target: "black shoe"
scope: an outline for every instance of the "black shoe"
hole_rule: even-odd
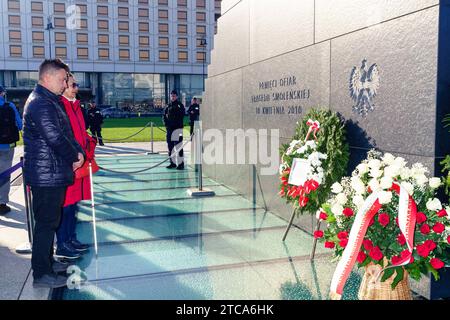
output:
[[[169,169],[172,169],[178,167],[173,163],[170,164],[170,165],[165,168]]]
[[[68,277],[60,275],[54,274],[46,274],[41,277],[33,279],[33,287],[36,288],[54,288],[65,287],[67,284]]]
[[[104,143],[102,142],[99,143],[100,146],[104,146]]]
[[[68,268],[71,264],[67,263],[68,262],[54,261],[52,265],[53,272],[58,273],[66,272]]]
[[[177,166],[177,170],[184,170],[184,164],[181,164]]]
[[[62,258],[71,260],[80,258],[82,256],[81,255],[69,242],[65,242],[65,243],[57,245],[57,249],[54,255],[56,258],[60,259]]]
[[[79,252],[83,252],[87,251],[90,246],[88,244],[84,244],[80,242],[76,239],[75,240],[71,240],[70,243],[75,250]]]
[[[0,215],[4,215],[11,211],[11,208],[5,204],[0,204]]]

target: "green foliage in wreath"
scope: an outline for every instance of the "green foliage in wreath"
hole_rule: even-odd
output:
[[[323,180],[319,187],[311,192],[307,195],[308,199],[306,205],[299,205],[299,196],[289,196],[289,190],[296,187],[286,184],[294,158],[299,158],[299,154],[286,154],[291,144],[285,144],[281,146],[280,151],[282,158],[282,163],[280,169],[280,196],[286,199],[287,202],[292,204],[297,213],[301,213],[308,212],[312,214],[318,210],[323,202],[327,200],[329,196],[332,184],[340,180],[346,174],[349,158],[349,146],[346,140],[346,131],[344,127],[344,123],[335,112],[325,109],[311,109],[297,122],[297,126],[292,141],[299,140],[301,146],[307,135],[310,128],[307,123],[309,119],[320,122],[320,129],[316,135],[317,138],[315,151],[319,152],[327,156],[322,162],[323,174]],[[313,134],[311,134],[308,140],[314,140]]]

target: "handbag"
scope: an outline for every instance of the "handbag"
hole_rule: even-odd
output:
[[[74,172],[75,174],[75,179],[79,179],[89,176],[89,163],[93,164],[92,165],[92,172],[93,174],[99,171],[99,167],[95,160],[96,159],[91,159],[84,162],[84,164],[78,169]]]

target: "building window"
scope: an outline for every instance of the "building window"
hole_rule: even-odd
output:
[[[197,34],[206,34],[206,26],[197,26],[196,29]]]
[[[80,19],[80,28],[83,29],[87,29],[88,27],[88,23],[87,19]]]
[[[158,0],[158,5],[163,5],[167,6],[168,4],[168,0]]]
[[[179,11],[178,10],[177,15],[178,20],[182,20],[186,21],[187,19],[187,11]]]
[[[159,33],[168,33],[169,31],[169,25],[164,23],[159,23],[158,28]]]
[[[215,0],[215,9],[220,10],[221,8],[221,1],[219,0]]]
[[[55,28],[65,28],[66,26],[66,19],[64,18],[56,18],[55,16],[54,20],[54,24]]]
[[[65,14],[65,4],[63,3],[54,3],[54,13],[57,14]]]
[[[187,48],[188,46],[188,39],[186,38],[178,38],[178,42],[177,43],[179,48]]]
[[[123,31],[128,32],[129,30],[129,22],[127,21],[119,21],[119,27],[118,25],[119,31]]]
[[[10,56],[19,57],[23,56],[22,55],[22,46],[20,45],[10,45]]]
[[[77,48],[77,57],[80,59],[88,59],[88,48]]]
[[[187,0],[177,0],[177,6],[180,7],[187,7]]]
[[[109,49],[107,48],[100,48],[99,47],[98,52],[99,59],[109,59]]]
[[[8,10],[11,11],[16,11],[20,12],[20,4],[19,0],[8,0]]]
[[[159,37],[159,42],[158,40],[159,46],[160,47],[169,47],[169,38],[167,37]]]
[[[138,4],[148,4],[148,0],[138,0]]]
[[[204,52],[197,52],[196,55],[197,62],[205,62],[206,60],[206,53]]]
[[[33,31],[32,34],[32,41],[35,42],[43,42],[44,40],[44,32],[38,31]]]
[[[10,30],[9,33],[9,38],[11,42],[20,42],[21,40],[21,31],[19,30]]]
[[[149,16],[149,11],[148,9],[140,8],[138,10],[138,17],[148,18]]]
[[[88,34],[82,33],[77,33],[76,37],[77,43],[78,44],[88,44]]]
[[[180,34],[187,34],[187,25],[183,24],[179,24],[177,30],[179,35]]]
[[[161,19],[168,19],[168,10],[158,10],[158,18]]]
[[[66,33],[62,32],[55,32],[55,42],[58,43],[65,43],[67,42]]]
[[[162,61],[168,61],[169,59],[169,51],[159,51],[159,60]]]
[[[196,7],[199,8],[205,8],[206,6],[205,0],[196,0]]]
[[[87,14],[87,5],[81,4],[77,4],[78,8],[79,6],[80,14],[85,15]]]
[[[55,47],[55,54],[57,58],[61,58],[65,59],[67,56],[67,48],[65,47]]]
[[[32,27],[43,27],[44,23],[43,21],[43,17],[32,17]]]
[[[149,46],[149,37],[147,36],[139,36],[139,45],[142,46]]]
[[[106,6],[97,6],[97,15],[100,16],[108,16],[108,7]]]
[[[186,51],[179,51],[178,54],[178,61],[181,62],[187,62],[188,60],[188,52]]]
[[[98,43],[102,45],[109,45],[109,35],[107,34],[99,34],[98,37]],[[109,53],[108,56],[109,58]]]
[[[32,12],[43,13],[43,4],[42,2],[38,2],[32,1],[31,4],[31,10]]]
[[[139,53],[139,60],[146,61],[150,60],[149,59],[149,50],[140,50]]]
[[[20,26],[20,16],[10,15],[8,16],[9,26]]]
[[[127,17],[128,19],[129,15],[129,11],[127,7],[119,7],[118,10],[118,16],[121,17]]]
[[[123,3],[128,3],[128,0],[118,0],[118,2]]]
[[[100,30],[107,30],[109,29],[109,25],[108,20],[98,20],[97,23],[97,28]]]
[[[196,20],[199,21],[206,21],[206,13],[204,12],[197,12],[196,15]]]
[[[119,49],[119,59],[122,60],[129,60],[130,56],[130,51],[127,49]]]
[[[44,46],[33,46],[33,57],[36,58],[43,58],[45,54],[45,51]]]
[[[127,35],[119,35],[119,45],[125,46],[129,46],[129,36]]]
[[[138,30],[141,32],[148,32],[149,30],[149,24],[146,22],[139,22],[138,25]]]

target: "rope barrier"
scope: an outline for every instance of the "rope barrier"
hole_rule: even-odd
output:
[[[191,138],[195,134],[191,135],[189,140],[187,140],[178,151],[175,147],[175,152],[167,158],[153,166],[136,171],[128,172],[118,171],[106,168],[99,166],[100,169],[109,172],[117,174],[128,174],[126,175],[132,174],[136,174],[151,170],[159,166],[168,161],[177,155],[179,151],[185,147],[190,141],[191,143]]]
[[[150,126],[152,122],[148,122],[142,129],[135,133],[125,138],[117,139],[110,139],[100,138],[94,135],[91,136],[96,139],[101,139],[102,141],[109,142],[118,142],[127,140],[137,135]]]
[[[19,162],[13,166],[1,173],[0,174],[0,187],[6,184],[6,183],[10,183],[10,175],[23,166],[23,162],[21,161]],[[14,180],[15,181],[17,178]]]

